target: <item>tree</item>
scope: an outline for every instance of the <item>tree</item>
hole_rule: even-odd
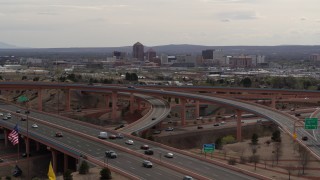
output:
[[[274,147],[273,153],[272,151],[275,161],[276,159],[277,165],[278,163],[279,159],[282,154],[282,146],[281,142],[278,142],[274,143],[273,149]]]
[[[251,87],[252,83],[251,79],[247,77],[245,78],[240,82],[242,83],[244,87]]]
[[[271,139],[276,142],[281,142],[281,134],[280,130],[275,130],[272,134],[272,135]]]
[[[255,132],[252,136],[252,137],[251,141],[252,145],[257,145],[259,140],[258,137],[258,136]]]
[[[22,76],[21,80],[26,80],[27,78],[27,76]]]
[[[216,149],[220,149],[221,150],[223,146],[222,141],[222,137],[221,139],[220,137],[216,139],[215,143],[215,147]]]
[[[250,155],[249,161],[252,163],[254,163],[255,169],[256,171],[256,164],[259,163],[260,159],[260,156],[258,155],[252,155],[251,157]]]
[[[304,147],[300,146],[299,147],[299,162],[302,167],[302,174],[304,174],[304,171],[308,164],[310,160],[310,155],[308,151]]]
[[[100,172],[100,180],[107,180],[112,179],[111,173],[110,169],[105,167],[106,168],[103,168]]]
[[[82,161],[82,162],[79,168],[79,174],[87,174],[89,171],[89,166],[87,162],[86,161]]]
[[[69,169],[67,169],[63,174],[63,179],[66,180],[73,180],[73,178],[72,171]]]
[[[40,78],[39,77],[35,77],[34,76],[33,81],[39,81]]]

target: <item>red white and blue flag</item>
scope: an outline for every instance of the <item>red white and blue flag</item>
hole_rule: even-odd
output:
[[[13,130],[9,133],[8,138],[12,143],[14,145],[18,144],[19,142],[18,128],[18,124],[16,124]]]

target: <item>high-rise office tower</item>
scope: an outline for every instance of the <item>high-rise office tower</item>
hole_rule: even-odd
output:
[[[133,47],[133,58],[135,58],[142,61],[144,60],[144,46],[139,42],[138,42],[134,44]]]

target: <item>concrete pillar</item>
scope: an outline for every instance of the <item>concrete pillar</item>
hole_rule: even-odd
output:
[[[195,109],[195,116],[196,118],[199,117],[200,113],[200,104],[199,100],[196,100]]]
[[[116,120],[117,116],[117,91],[112,91],[112,120]]]
[[[71,97],[70,99],[71,90],[70,89],[66,89],[65,92],[65,107],[66,105],[65,109],[66,107],[65,111],[70,111]]]
[[[40,149],[40,143],[38,142],[36,142],[36,151],[38,152]]]
[[[25,137],[26,150],[27,156],[29,155],[30,151],[30,139],[27,137]]]
[[[236,110],[237,116],[237,141],[240,142],[241,142],[242,138],[242,133],[240,132],[242,132],[241,128],[242,124],[241,119],[242,119],[241,115],[242,117],[242,111],[240,110]]]
[[[110,103],[110,98],[107,94],[105,97],[106,102],[105,100],[106,104],[106,110],[109,111],[110,109],[109,105]]]
[[[130,113],[133,114],[134,112],[134,98],[133,93],[130,93]]]
[[[38,89],[38,103],[37,101],[38,105],[38,110],[41,111],[42,111],[42,89]]]
[[[140,110],[141,110],[142,107],[141,102],[143,102],[139,99],[137,99],[137,103],[138,105],[137,109]]]
[[[276,104],[275,100],[276,102],[276,97],[272,97],[271,100],[271,106],[272,108],[276,108]]]
[[[52,159],[52,163],[53,169],[56,174],[57,171],[57,151],[53,149],[51,149]]]
[[[68,155],[66,154],[64,154],[64,172],[66,172],[68,168]]]
[[[4,129],[4,135],[5,147],[8,147],[8,130],[6,129]]]
[[[181,125],[183,126],[187,123],[185,122],[186,118],[186,99],[180,99],[181,107],[181,114],[180,112],[181,116]]]

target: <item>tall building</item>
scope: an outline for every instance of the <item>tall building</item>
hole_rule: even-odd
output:
[[[134,44],[133,47],[133,58],[135,58],[142,61],[144,60],[144,46],[139,42],[138,42]]]
[[[313,61],[320,61],[320,54],[314,54],[310,55],[310,60]]]
[[[235,68],[243,68],[252,67],[252,57],[243,55],[239,56],[234,56],[229,58],[230,67]]]
[[[213,52],[216,50],[212,49],[206,49],[208,50],[204,50],[203,49],[202,54],[203,59],[213,59]]]
[[[156,58],[156,51],[155,51],[151,48],[147,50],[149,51],[146,52],[146,59],[150,61],[155,58]]]

